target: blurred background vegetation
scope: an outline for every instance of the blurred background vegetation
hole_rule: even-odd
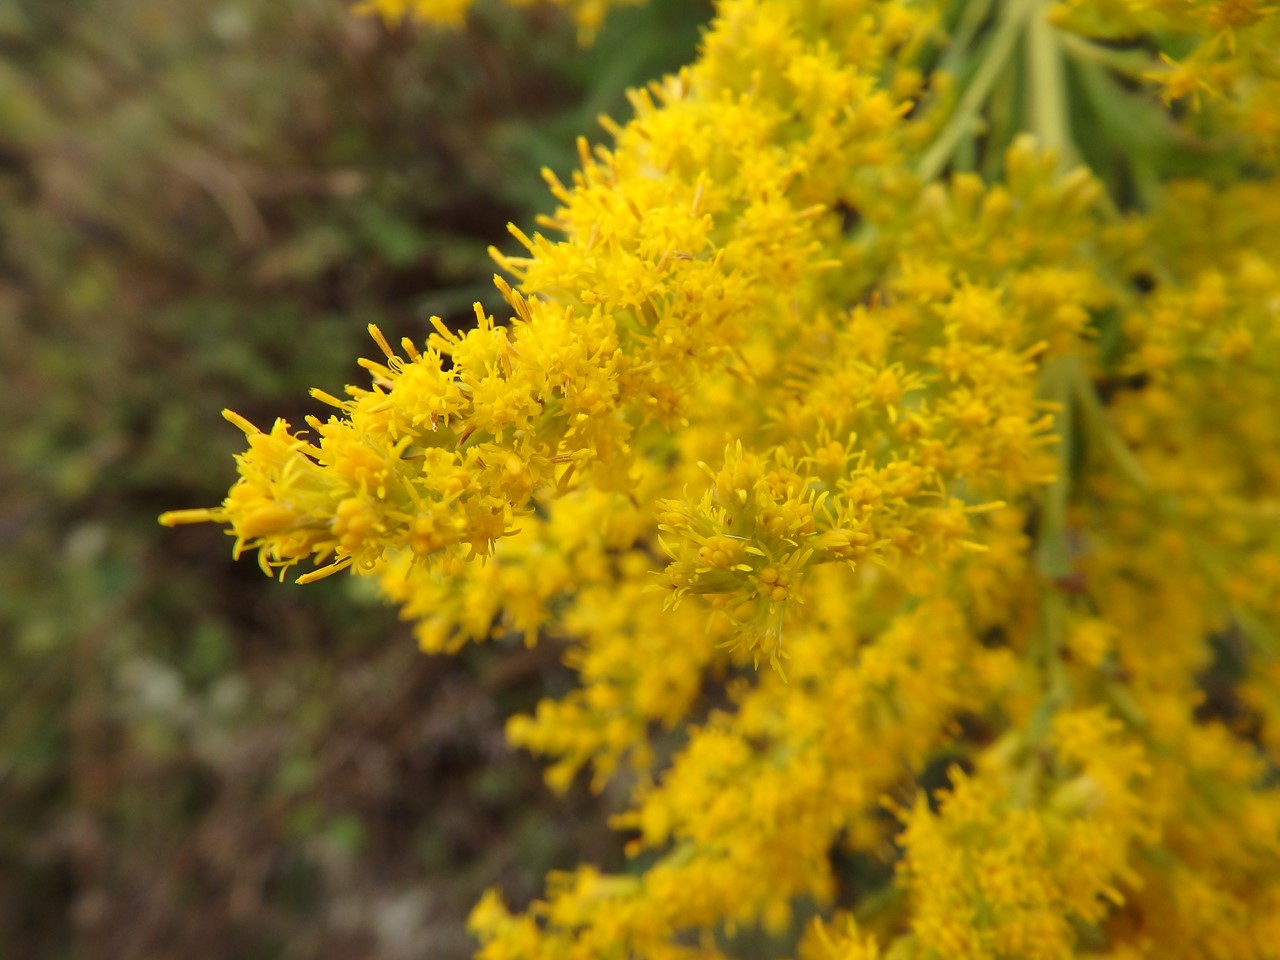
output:
[[[230,541],[212,526],[165,531],[155,523],[161,510],[219,502],[243,439],[218,413],[230,406],[261,425],[323,411],[305,392],[360,380],[354,358],[371,353],[366,324],[421,341],[431,312],[464,323],[473,298],[492,302],[486,246],[549,205],[537,168],[571,171],[574,135],[594,132],[597,112],[626,117],[624,89],[690,60],[708,3],[672,0],[618,13],[589,51],[577,48],[572,25],[548,10],[515,13],[481,2],[464,33],[442,34],[352,17],[343,0],[12,0],[0,4],[0,368],[9,405],[0,434],[0,954],[17,958],[455,958],[471,953],[462,920],[483,888],[498,883],[516,906],[538,893],[546,870],[591,861],[617,867],[619,852],[594,798],[578,787],[565,802],[546,794],[536,763],[505,748],[502,720],[569,682],[551,645],[528,652],[513,638],[444,662],[419,655],[405,626],[346,577],[308,587],[280,586],[229,555]]]

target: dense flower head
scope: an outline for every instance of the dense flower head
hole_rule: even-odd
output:
[[[1245,2],[936,3],[910,0],[720,0],[693,65],[632,94],[630,121],[602,120],[612,145],[579,144],[579,167],[568,184],[545,172],[557,208],[494,255],[506,314],[392,346],[376,328],[367,386],[314,394],[332,413],[264,431],[229,413],[248,439],[237,482],[220,507],[167,514],[164,522],[217,521],[271,573],[311,562],[303,582],[345,569],[374,577],[432,653],[505,637],[558,642],[580,685],[508,723],[508,739],[548,759],[548,783],[562,791],[584,770],[596,790],[614,782],[631,798],[615,821],[637,866],[623,876],[586,866],[550,877],[545,896],[518,914],[490,892],[470,921],[486,960],[540,956],[720,957],[748,930],[806,958],[1275,957],[1280,911],[1280,416],[1280,189],[1276,177],[1277,7]],[[1096,143],[1131,136],[1098,99],[1072,111],[1072,92],[1123,89],[1143,121],[1197,140],[1208,175],[1117,148],[1113,167]],[[446,19],[466,4],[415,3],[416,12]],[[1167,106],[1201,91],[1202,113]],[[1018,51],[1032,83],[1021,96]]]

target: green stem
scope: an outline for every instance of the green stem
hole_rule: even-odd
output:
[[[1067,509],[1070,496],[1072,459],[1075,436],[1075,412],[1073,400],[1073,384],[1078,376],[1078,359],[1065,357],[1052,360],[1045,365],[1041,375],[1041,386],[1046,398],[1058,405],[1054,428],[1057,435],[1057,472],[1054,480],[1046,492],[1042,503],[1036,550],[1036,566],[1042,577],[1051,582],[1067,578],[1073,570],[1067,535]]]
[[[1058,32],[1057,39],[1064,51],[1076,63],[1087,63],[1100,66],[1133,80],[1142,80],[1159,65],[1159,61],[1143,50],[1135,49],[1118,49],[1101,45],[1071,32]]]
[[[1045,693],[1032,716],[1028,731],[1028,743],[1041,744],[1050,732],[1053,716],[1070,701],[1070,682],[1063,657],[1066,640],[1068,605],[1063,593],[1049,584],[1044,584],[1041,591],[1040,619],[1030,651],[1043,680]]]
[[[971,131],[998,77],[1007,64],[1029,16],[1037,7],[1037,0],[1013,0],[1004,9],[996,30],[985,51],[981,63],[961,97],[950,119],[933,143],[920,159],[916,172],[926,182],[935,179],[945,166],[962,138]]]
[[[1082,367],[1077,362],[1071,371],[1071,384],[1073,396],[1079,405],[1088,434],[1113,460],[1124,476],[1143,492],[1152,492],[1152,483],[1144,468],[1132,450],[1112,425],[1092,383]]]
[[[1041,577],[1040,617],[1030,652],[1033,661],[1044,681],[1044,695],[1033,716],[1028,736],[1033,743],[1040,743],[1048,734],[1053,716],[1069,700],[1070,692],[1063,655],[1066,641],[1068,602],[1058,584],[1074,572],[1067,526],[1067,517],[1072,485],[1072,463],[1076,440],[1076,414],[1073,392],[1080,362],[1074,357],[1059,357],[1046,362],[1041,374],[1041,388],[1046,397],[1058,406],[1054,427],[1057,436],[1057,473],[1041,504],[1035,553],[1037,569]]]
[[[958,68],[971,53],[970,46],[990,15],[995,0],[969,0],[964,4],[951,35],[950,43],[938,66],[939,71],[955,76]]]
[[[1027,68],[1030,85],[1031,128],[1044,146],[1056,151],[1061,165],[1071,159],[1072,143],[1067,106],[1067,98],[1062,51],[1056,30],[1047,17],[1048,3],[1042,1],[1030,15],[1026,35]]]

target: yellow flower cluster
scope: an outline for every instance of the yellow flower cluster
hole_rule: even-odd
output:
[[[606,123],[612,147],[580,145],[580,167],[569,184],[545,175],[559,206],[532,236],[512,227],[519,254],[494,251],[510,315],[394,347],[376,329],[370,386],[314,395],[335,412],[264,432],[230,413],[250,442],[223,505],[165,515],[165,523],[217,521],[271,573],[310,560],[305,582],[346,568],[375,577],[433,653],[470,642],[557,639],[580,685],[508,724],[509,739],[547,758],[551,786],[619,784],[631,799],[615,821],[635,868],[616,876],[588,866],[549,877],[546,895],[519,914],[488,893],[470,919],[483,958],[780,955],[808,958],[1264,958],[1280,956],[1280,188],[1260,96],[1277,82],[1274,8],[1246,2],[895,0],[720,0],[694,65],[632,95],[633,119]],[[1210,73],[1227,106],[1198,131],[1211,177],[1106,159],[1083,142],[1129,135],[1071,97],[1100,77],[1146,91],[1144,109],[1175,125],[1156,93],[1178,99],[1188,65]],[[1152,74],[1150,49],[1177,62]]]
[[[923,955],[956,958],[1013,957],[1042,960],[1072,956],[1073,924],[1096,924],[1126,899],[1119,886],[1139,879],[1129,863],[1134,842],[1153,839],[1149,812],[1135,789],[1150,774],[1137,744],[1118,742],[1120,725],[1096,709],[1061,713],[1055,719],[1048,752],[1010,779],[1008,768],[983,769],[975,779],[955,772],[951,790],[940,798],[936,813],[921,796],[905,815],[901,841],[906,853],[897,868],[915,903],[913,931]]]

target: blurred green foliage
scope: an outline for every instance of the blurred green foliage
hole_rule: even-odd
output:
[[[214,503],[224,494],[241,437],[217,413],[228,405],[261,424],[318,410],[305,394],[313,384],[334,392],[360,375],[353,358],[369,352],[366,323],[421,340],[429,312],[463,323],[474,298],[492,302],[486,246],[548,204],[537,167],[571,170],[573,136],[594,131],[597,112],[626,116],[624,89],[690,60],[706,4],[672,0],[619,14],[589,52],[576,49],[572,27],[546,10],[515,14],[482,5],[465,33],[441,35],[354,18],[339,0],[20,0],[0,5],[0,365],[9,411],[0,430],[0,935],[4,956],[93,958],[464,957],[471,950],[460,923],[482,886],[500,882],[514,902],[532,896],[548,867],[618,857],[594,800],[579,790],[568,804],[548,802],[534,764],[505,750],[501,719],[564,680],[554,647],[501,656],[482,648],[444,664],[418,655],[405,628],[350,580],[283,590],[227,556],[229,544],[215,529],[161,530],[154,519],[162,509]]]

